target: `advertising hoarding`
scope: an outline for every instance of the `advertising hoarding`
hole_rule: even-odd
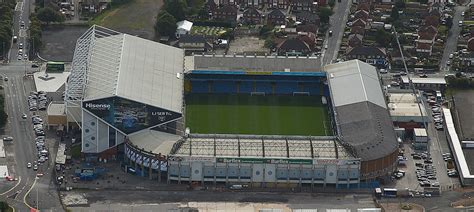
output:
[[[161,108],[118,97],[111,97],[102,99],[94,100],[83,103],[82,107],[96,116],[110,124],[124,133],[128,134],[165,123],[169,121],[174,120],[181,117],[181,114]]]

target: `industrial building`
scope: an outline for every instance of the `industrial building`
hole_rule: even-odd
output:
[[[97,26],[93,26],[77,40],[71,74],[66,85],[65,109],[69,126],[76,123],[82,132],[82,151],[87,159],[112,158],[122,154],[127,166],[127,172],[160,180],[166,177],[168,182],[189,183],[242,183],[265,187],[285,185],[335,186],[345,188],[358,187],[361,181],[372,181],[389,176],[396,168],[398,151],[397,140],[376,69],[368,64],[355,60],[325,66],[322,70],[310,70],[315,58],[279,57],[192,56],[185,59],[183,50]],[[192,72],[206,71],[206,78],[216,71],[221,73],[198,89],[202,92],[213,92],[225,87],[221,93],[235,92],[242,94],[272,95],[283,92],[287,95],[322,95],[330,115],[330,124],[324,126],[334,133],[330,136],[287,135],[211,134],[196,134],[185,129],[185,93],[197,88],[184,83],[186,76]],[[232,72],[239,81],[226,84],[222,80],[226,72]],[[305,77],[319,79],[308,82],[292,84],[285,77],[304,81]],[[243,78],[250,78],[252,82],[243,92]]]

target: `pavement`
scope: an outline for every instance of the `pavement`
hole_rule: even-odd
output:
[[[451,28],[448,33],[446,42],[445,43],[445,48],[443,52],[442,58],[440,62],[440,72],[444,73],[446,72],[450,72],[450,66],[447,65],[447,61],[449,60],[449,55],[457,50],[458,36],[459,38],[462,27],[459,26],[458,22],[464,19],[461,15],[461,11],[466,11],[470,7],[461,5],[462,6],[456,6],[454,9],[453,24]]]
[[[333,10],[333,14],[330,18],[330,26],[328,32],[333,30],[333,35],[331,36],[327,33],[325,41],[323,45],[323,51],[321,60],[321,66],[333,63],[337,57],[340,47],[344,33],[344,31],[347,21],[352,1],[353,0],[341,0],[341,2],[336,1],[336,4]],[[326,45],[330,48],[324,49]]]

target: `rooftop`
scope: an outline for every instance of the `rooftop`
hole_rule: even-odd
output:
[[[242,70],[251,71],[274,72],[282,72],[288,70],[292,72],[309,72],[320,71],[320,58],[316,57],[295,57],[273,56],[257,56],[227,55],[196,55],[192,56],[189,56],[185,58],[186,71],[195,70]]]
[[[36,88],[36,90],[40,91],[44,91],[48,93],[52,93],[58,91],[61,87],[63,85],[66,83],[67,79],[70,74],[70,72],[55,73],[50,73],[46,74],[43,70],[42,72],[36,72],[33,74]]]
[[[332,64],[323,67],[328,74],[328,77],[332,93],[332,97],[335,107],[342,106],[365,101],[371,102],[383,108],[387,108],[375,67],[372,66],[359,60],[352,60],[344,62]]]
[[[324,138],[301,136],[291,136],[287,137],[275,136],[226,135],[212,135],[192,134],[180,147],[174,155],[177,156],[203,156],[226,157],[247,157],[270,158],[296,158],[301,159],[324,158],[335,158],[344,159],[353,158],[335,139],[330,137]]]
[[[64,116],[65,114],[65,105],[62,101],[62,103],[57,102],[57,103],[52,102],[54,103],[49,104],[48,109],[47,107],[47,112],[48,116]]]
[[[188,20],[184,20],[176,23],[178,31],[180,29],[187,31],[191,31],[192,25],[193,27],[193,22],[187,21]]]
[[[72,79],[68,85],[70,88],[77,87],[84,81],[86,85],[83,94],[84,101],[116,96],[181,113],[182,99],[183,80],[180,76],[183,71],[184,50],[126,34],[115,32],[108,32],[106,28],[101,28],[97,26],[92,26],[78,41],[75,55],[73,60]],[[89,54],[83,54],[81,48],[87,47]],[[86,63],[87,69],[80,65],[81,61]],[[85,75],[85,79],[77,79],[84,76],[79,73],[85,73]],[[73,93],[75,89],[71,89],[68,93]]]
[[[129,135],[129,140],[131,144],[139,149],[143,149],[147,151],[151,151],[151,153],[156,154],[160,154],[160,153],[165,155],[169,154],[173,146],[181,137],[181,136],[163,132],[158,131],[149,129],[147,129],[131,135]]]
[[[415,136],[422,136],[426,137],[427,136],[427,132],[425,128],[414,128],[414,132]]]
[[[410,77],[413,83],[418,84],[446,84],[446,82],[445,78],[426,78]],[[401,76],[403,83],[407,84],[408,82],[409,84],[408,78],[407,76]]]

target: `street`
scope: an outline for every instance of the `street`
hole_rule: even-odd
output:
[[[337,57],[338,53],[341,43],[348,16],[352,1],[350,0],[341,0],[341,2],[337,2],[333,10],[333,14],[330,18],[330,26],[328,30],[333,32],[331,37],[327,32],[326,37],[323,47],[322,59],[321,66],[333,63]],[[325,45],[329,48],[324,49]]]
[[[42,200],[40,207],[42,209],[56,209],[61,207],[57,193],[54,186],[41,186],[42,184],[51,182],[51,170],[51,159],[48,164],[39,165],[38,173],[46,174],[41,178],[36,178],[36,172],[27,167],[27,163],[37,160],[36,147],[34,141],[35,137],[31,120],[33,113],[29,111],[27,100],[30,92],[35,90],[34,82],[32,78],[25,77],[25,73],[33,71],[31,67],[32,63],[28,61],[29,57],[24,55],[29,53],[28,37],[29,17],[32,7],[33,0],[25,0],[22,2],[18,2],[15,8],[13,35],[18,37],[16,43],[12,43],[12,46],[8,54],[8,64],[0,66],[0,74],[3,78],[3,83],[5,99],[5,109],[8,116],[7,124],[5,127],[5,136],[12,136],[14,140],[10,143],[5,143],[5,150],[7,154],[7,164],[2,164],[8,166],[10,175],[18,179],[18,181],[12,184],[8,182],[9,187],[1,191],[0,197],[8,202],[17,211],[29,211],[31,207],[37,208],[36,198]],[[27,115],[26,119],[22,118],[23,113]],[[22,51],[22,55],[18,54]]]
[[[451,28],[448,33],[446,42],[445,43],[445,49],[444,49],[442,58],[440,62],[440,72],[442,73],[446,72],[450,72],[450,67],[446,64],[449,59],[449,55],[453,53],[457,50],[458,36],[460,36],[461,28],[458,23],[464,18],[461,16],[461,12],[462,12],[469,8],[466,6],[457,6],[453,9],[455,10],[453,18],[453,24]]]

